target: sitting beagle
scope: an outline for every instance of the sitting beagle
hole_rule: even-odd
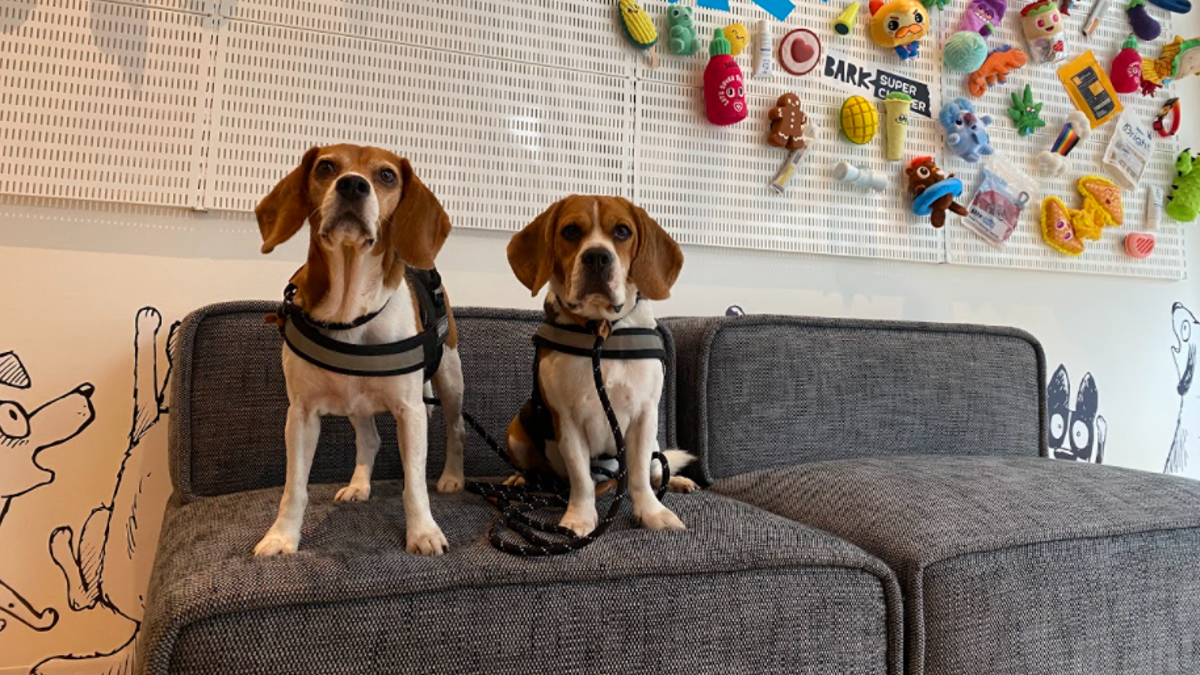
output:
[[[255,209],[265,254],[292,237],[307,222],[311,223],[307,261],[293,276],[279,317],[268,317],[281,327],[285,340],[281,358],[290,402],[286,420],[287,476],[277,519],[255,548],[256,556],[296,552],[308,497],[307,484],[323,415],[348,416],[356,434],[356,467],[349,484],[335,495],[336,501],[363,501],[369,499],[371,473],[380,443],[374,416],[384,411],[395,417],[405,480],[403,495],[408,552],[439,556],[449,548],[446,538],[431,515],[426,483],[427,427],[423,374],[431,380],[442,400],[447,426],[447,457],[437,490],[450,493],[462,489],[465,428],[461,414],[463,379],[453,318],[436,272],[433,263],[452,226],[434,194],[419,180],[408,160],[377,148],[339,145],[308,149],[300,163]]]
[[[598,526],[592,464],[616,453],[614,439],[594,386],[590,349],[595,337],[578,334],[590,322],[607,322],[615,337],[620,333],[657,342],[656,324],[649,300],[665,300],[684,263],[679,246],[645,211],[621,197],[571,196],[555,203],[511,239],[507,257],[516,276],[535,295],[549,283],[546,306],[547,321],[539,330],[539,338],[546,330],[583,337],[577,354],[539,344],[534,397],[508,427],[507,450],[514,465],[527,470],[551,471],[571,484],[568,507],[559,524],[584,537]],[[658,411],[664,380],[664,367],[658,359],[634,356],[602,360],[603,383],[626,441],[628,488],[635,519],[648,529],[667,530],[685,529],[679,518],[656,498],[653,484],[661,482],[661,467],[652,462],[652,453],[658,450]],[[684,466],[694,458],[683,451],[667,451],[668,462],[673,470]],[[698,485],[683,476],[671,476],[668,487],[674,491],[693,491]],[[546,423],[539,423],[537,409],[545,411]]]

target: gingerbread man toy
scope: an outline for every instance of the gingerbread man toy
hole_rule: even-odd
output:
[[[776,103],[776,107],[770,110],[768,116],[771,122],[768,138],[768,143],[774,146],[795,150],[806,147],[805,127],[808,123],[808,118],[801,108],[799,97],[791,92],[779,97]]]

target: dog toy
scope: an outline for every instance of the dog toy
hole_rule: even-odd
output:
[[[868,144],[877,133],[879,124],[878,113],[875,107],[866,99],[860,96],[852,96],[843,103],[840,113],[840,128],[846,138],[851,142],[860,145]]]
[[[1050,196],[1043,200],[1041,210],[1041,226],[1043,239],[1052,248],[1066,255],[1073,256],[1080,256],[1084,251],[1084,244],[1076,235],[1070,219],[1070,213],[1065,204],[1061,199],[1055,196]]]
[[[963,184],[953,174],[945,175],[930,156],[915,158],[906,170],[913,213],[919,216],[930,216],[933,227],[939,228],[944,227],[947,209],[961,216],[967,215],[966,208],[954,200],[963,193]]]
[[[1172,42],[1164,46],[1158,59],[1144,59],[1142,71],[1142,95],[1153,95],[1158,88],[1172,81],[1200,72],[1200,38],[1185,40],[1177,35]]]
[[[982,66],[968,77],[967,86],[968,91],[974,98],[979,98],[986,94],[990,87],[998,83],[1005,83],[1009,73],[1024,66],[1027,62],[1027,56],[1023,51],[1007,45],[991,52],[985,60]]]
[[[1007,0],[971,0],[960,22],[958,30],[975,32],[985,38],[997,31],[1007,11],[1008,5]]]
[[[747,115],[744,87],[741,69],[730,54],[730,46],[721,29],[716,29],[710,45],[710,59],[704,72],[704,93],[706,116],[713,125],[726,126],[742,121]]]
[[[1024,7],[1020,12],[1022,28],[1030,50],[1030,54],[1036,63],[1044,63],[1058,61],[1064,57],[1066,48],[1063,35],[1065,24],[1055,4],[1049,0],[1039,0]],[[1106,0],[1096,0],[1101,3]]]
[[[1082,26],[1081,31],[1084,36],[1091,37],[1099,27],[1107,11],[1110,0],[1093,0],[1092,4]]]
[[[1089,50],[1058,69],[1057,74],[1065,88],[1075,107],[1086,115],[1093,129],[1105,124],[1123,110],[1112,84],[1104,70],[1098,64],[1093,53]]]
[[[1153,125],[1154,130],[1158,133],[1160,137],[1167,138],[1175,135],[1179,129],[1181,112],[1180,103],[1178,98],[1171,98],[1164,102],[1163,106],[1156,115]]]
[[[886,175],[874,171],[868,167],[858,167],[844,161],[832,165],[832,173],[834,180],[851,185],[857,188],[878,192],[882,192],[890,186]]]
[[[944,10],[950,3],[950,0],[921,0],[924,7],[929,10],[936,9],[940,11]]]
[[[1102,160],[1113,179],[1124,188],[1132,190],[1136,188],[1146,168],[1150,162],[1153,153],[1155,138],[1150,128],[1134,118],[1130,112],[1123,112],[1118,119]]]
[[[976,162],[983,156],[995,154],[986,130],[992,123],[991,115],[976,115],[975,109],[965,98],[959,97],[948,102],[939,114],[939,120],[946,134],[945,141],[949,150],[968,162]]]
[[[988,54],[987,46],[984,39],[979,33],[972,31],[959,31],[949,37],[943,47],[944,64],[948,70],[968,73],[973,72],[982,67]]]
[[[1126,13],[1133,31],[1140,40],[1148,42],[1157,39],[1161,33],[1161,24],[1147,11],[1145,0],[1131,0],[1126,9]]]
[[[1166,212],[1170,217],[1179,222],[1192,222],[1200,212],[1200,154],[1191,157],[1190,148],[1181,152],[1176,161],[1175,166],[1178,175],[1172,186],[1173,190],[1167,201]]]
[[[799,97],[791,92],[778,97],[775,107],[769,110],[770,129],[766,141],[773,146],[785,148],[791,151],[783,164],[769,183],[772,188],[781,193],[784,191],[786,184],[805,156],[813,139],[805,133],[808,119],[802,110]]]
[[[872,40],[881,46],[892,47],[903,61],[919,56],[919,40],[925,36],[928,30],[928,18],[924,6],[915,0],[870,0],[869,9],[871,14],[870,25],[870,35]]]
[[[1042,204],[1042,235],[1047,244],[1066,255],[1077,256],[1084,252],[1084,239],[1099,240],[1104,227],[1120,225],[1124,222],[1120,187],[1100,176],[1085,176],[1079,180],[1077,187],[1084,200],[1083,208],[1077,211],[1070,210],[1060,198],[1053,196],[1046,198]]]
[[[738,22],[726,26],[723,30],[724,35],[730,44],[730,54],[735,57],[740,55],[749,41],[749,33],[746,27],[743,23]]]
[[[1022,97],[1015,93],[1010,93],[1012,104],[1007,110],[1020,136],[1027,136],[1033,133],[1038,129],[1047,125],[1040,117],[1040,113],[1043,106],[1041,102],[1034,103],[1030,84],[1026,84]]]
[[[1078,0],[1059,0],[1059,10],[1062,16],[1066,17],[1070,16],[1070,11],[1075,8]]]
[[[861,6],[860,2],[853,2],[838,16],[833,25],[835,33],[842,36],[846,36],[851,33],[855,25]]]
[[[793,30],[786,34],[779,44],[778,51],[778,59],[782,68],[787,72],[794,75],[804,75],[812,71],[820,63],[822,52],[822,45],[816,34],[809,30],[801,28]]]
[[[1050,150],[1040,152],[1036,157],[1035,162],[1041,173],[1050,176],[1061,176],[1067,171],[1069,164],[1066,158],[1076,146],[1090,135],[1091,127],[1086,115],[1080,111],[1075,110],[1068,114],[1067,119]]]
[[[981,169],[981,181],[967,208],[968,213],[963,220],[963,224],[994,246],[1002,248],[1018,226],[1025,208],[1032,199],[1036,186],[1030,179],[1000,157],[996,157]]]
[[[1131,34],[1124,42],[1121,49],[1114,58],[1110,66],[1110,77],[1114,90],[1118,93],[1133,93],[1139,90],[1142,79],[1142,58],[1137,50],[1138,45],[1137,38]]]
[[[753,78],[765,78],[771,74],[772,66],[772,36],[768,22],[764,19],[759,21],[757,28],[757,48],[754,54],[754,61]]]
[[[1156,241],[1153,234],[1140,232],[1134,232],[1126,235],[1124,242],[1124,246],[1127,254],[1136,259],[1144,259],[1150,256],[1154,250]]]
[[[659,61],[655,46],[658,40],[658,33],[653,23],[643,9],[636,0],[618,0],[618,11],[625,36],[633,46],[640,50],[646,50],[650,68],[658,68]]]
[[[891,161],[897,161],[903,158],[907,132],[910,123],[909,116],[912,101],[912,97],[902,92],[890,92],[883,102],[886,116],[885,122],[886,132],[886,158]]]
[[[696,34],[693,17],[693,8],[674,4],[668,12],[668,47],[671,53],[676,55],[689,56],[695,53],[699,47],[699,41]]]

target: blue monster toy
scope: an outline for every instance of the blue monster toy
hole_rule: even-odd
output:
[[[964,98],[960,97],[950,101],[944,106],[939,115],[939,120],[945,131],[945,140],[948,148],[957,155],[968,162],[978,162],[981,157],[994,154],[986,128],[993,123],[990,115],[976,115],[973,106]]]

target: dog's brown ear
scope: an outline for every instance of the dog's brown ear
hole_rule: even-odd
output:
[[[254,208],[263,242],[261,250],[263,254],[270,253],[274,248],[290,239],[304,224],[314,209],[308,194],[307,182],[319,151],[319,147],[312,147],[304,155],[299,164]]]
[[[554,264],[553,255],[554,230],[564,199],[554,203],[512,238],[507,248],[507,255],[510,266],[517,278],[536,296],[540,290],[551,279]]]
[[[630,276],[642,295],[652,300],[664,300],[670,297],[670,290],[680,273],[683,263],[683,257],[680,248],[667,232],[640,207],[630,204],[637,225],[638,239],[637,249],[631,267]]]
[[[406,264],[421,269],[431,269],[435,267],[435,258],[451,232],[451,222],[436,196],[419,180],[408,159],[399,159],[403,194],[393,213],[390,225],[385,236],[390,238],[390,244]]]

